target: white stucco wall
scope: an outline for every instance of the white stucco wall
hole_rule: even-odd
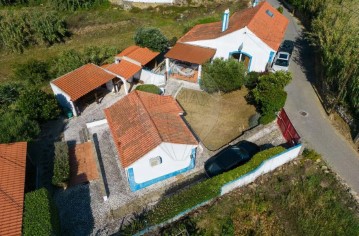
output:
[[[190,156],[191,156],[192,149],[197,147],[197,145],[174,144],[172,143],[162,143],[151,151],[145,155],[126,169],[133,168],[135,181],[137,183],[142,183],[174,172],[185,168],[189,166],[191,160]],[[162,163],[156,166],[152,167],[150,164],[150,159],[159,156],[162,158]]]
[[[231,52],[238,51],[239,47],[243,44],[243,48],[240,50],[243,52],[250,55],[252,57],[249,70],[254,71],[260,72],[265,70],[271,51],[276,52],[271,48],[246,27],[243,28],[243,29],[236,31],[215,39],[207,40],[201,40],[197,41],[187,42],[186,43],[200,46],[213,48],[217,49],[216,53],[214,58],[221,58],[227,59]]]
[[[74,116],[77,116],[77,113],[74,105],[72,101],[71,100],[70,96],[54,84],[50,82],[50,85],[56,98],[60,104],[61,106],[66,107],[72,110]]]

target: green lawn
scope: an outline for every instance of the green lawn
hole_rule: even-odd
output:
[[[220,21],[222,12],[229,7],[234,10],[244,8],[247,2],[243,0],[239,0],[231,3],[209,3],[205,6],[196,7],[194,6],[189,7],[169,6],[162,6],[142,10],[137,8],[130,11],[123,10],[117,6],[106,6],[93,10],[83,10],[75,12],[69,12],[61,13],[66,20],[69,28],[73,34],[64,44],[56,44],[50,47],[38,46],[28,49],[22,54],[0,52],[0,82],[9,79],[12,66],[16,63],[23,63],[32,58],[46,60],[51,58],[66,50],[71,49],[80,50],[88,46],[114,46],[123,49],[133,44],[133,37],[137,28],[143,26],[148,26],[160,28],[163,33],[170,39],[174,37],[178,38],[182,36],[186,28],[201,19],[216,18]],[[44,7],[33,7],[32,11],[45,11],[49,9]],[[18,11],[26,8],[19,8]]]
[[[255,107],[248,104],[244,97],[246,96],[248,92],[246,88],[226,94],[210,94],[203,92],[192,90],[184,89],[178,94],[177,99],[180,104],[186,112],[185,117],[186,120],[197,135],[207,148],[211,150],[216,150],[230,142],[241,134],[244,130],[248,129],[250,117],[255,114]]]
[[[295,164],[291,164],[282,169],[266,175],[248,187],[244,187],[222,197],[210,205],[200,208],[182,220],[170,225],[158,233],[162,235],[175,235],[186,230],[191,235],[309,235],[359,235],[359,206],[344,187],[339,183],[334,174],[327,169],[323,161],[318,161],[319,157],[311,153],[309,158],[302,158]]]

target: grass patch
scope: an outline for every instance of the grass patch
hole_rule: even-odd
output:
[[[323,167],[324,161],[319,161],[321,156],[311,150],[307,150],[301,160],[282,169],[258,179],[256,183],[250,186],[239,189],[223,197],[209,206],[202,208],[182,221],[177,222],[167,228],[161,230],[161,236],[170,231],[174,236],[173,228],[185,228],[193,235],[221,235],[229,229],[234,231],[234,235],[359,235],[359,206],[344,187],[339,183],[334,174]]]
[[[248,93],[247,88],[243,88],[239,90],[225,94],[210,94],[194,90],[184,89],[178,94],[177,99],[186,112],[185,118],[200,139],[209,150],[216,150],[225,145],[240,135],[245,130],[249,128],[249,118],[255,114],[255,107],[246,103],[245,97]]]

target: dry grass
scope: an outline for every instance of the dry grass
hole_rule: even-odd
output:
[[[255,107],[247,103],[244,97],[249,92],[244,88],[227,94],[210,94],[203,92],[192,90],[184,89],[178,94],[177,99],[186,112],[185,118],[195,133],[208,149],[212,150],[216,150],[225,145],[240,135],[245,130],[249,127],[249,118],[255,114]]]

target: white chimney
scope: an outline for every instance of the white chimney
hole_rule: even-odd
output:
[[[230,12],[228,8],[227,11],[226,9],[223,15],[222,26],[222,32],[223,32],[228,29],[229,21],[229,16]]]

